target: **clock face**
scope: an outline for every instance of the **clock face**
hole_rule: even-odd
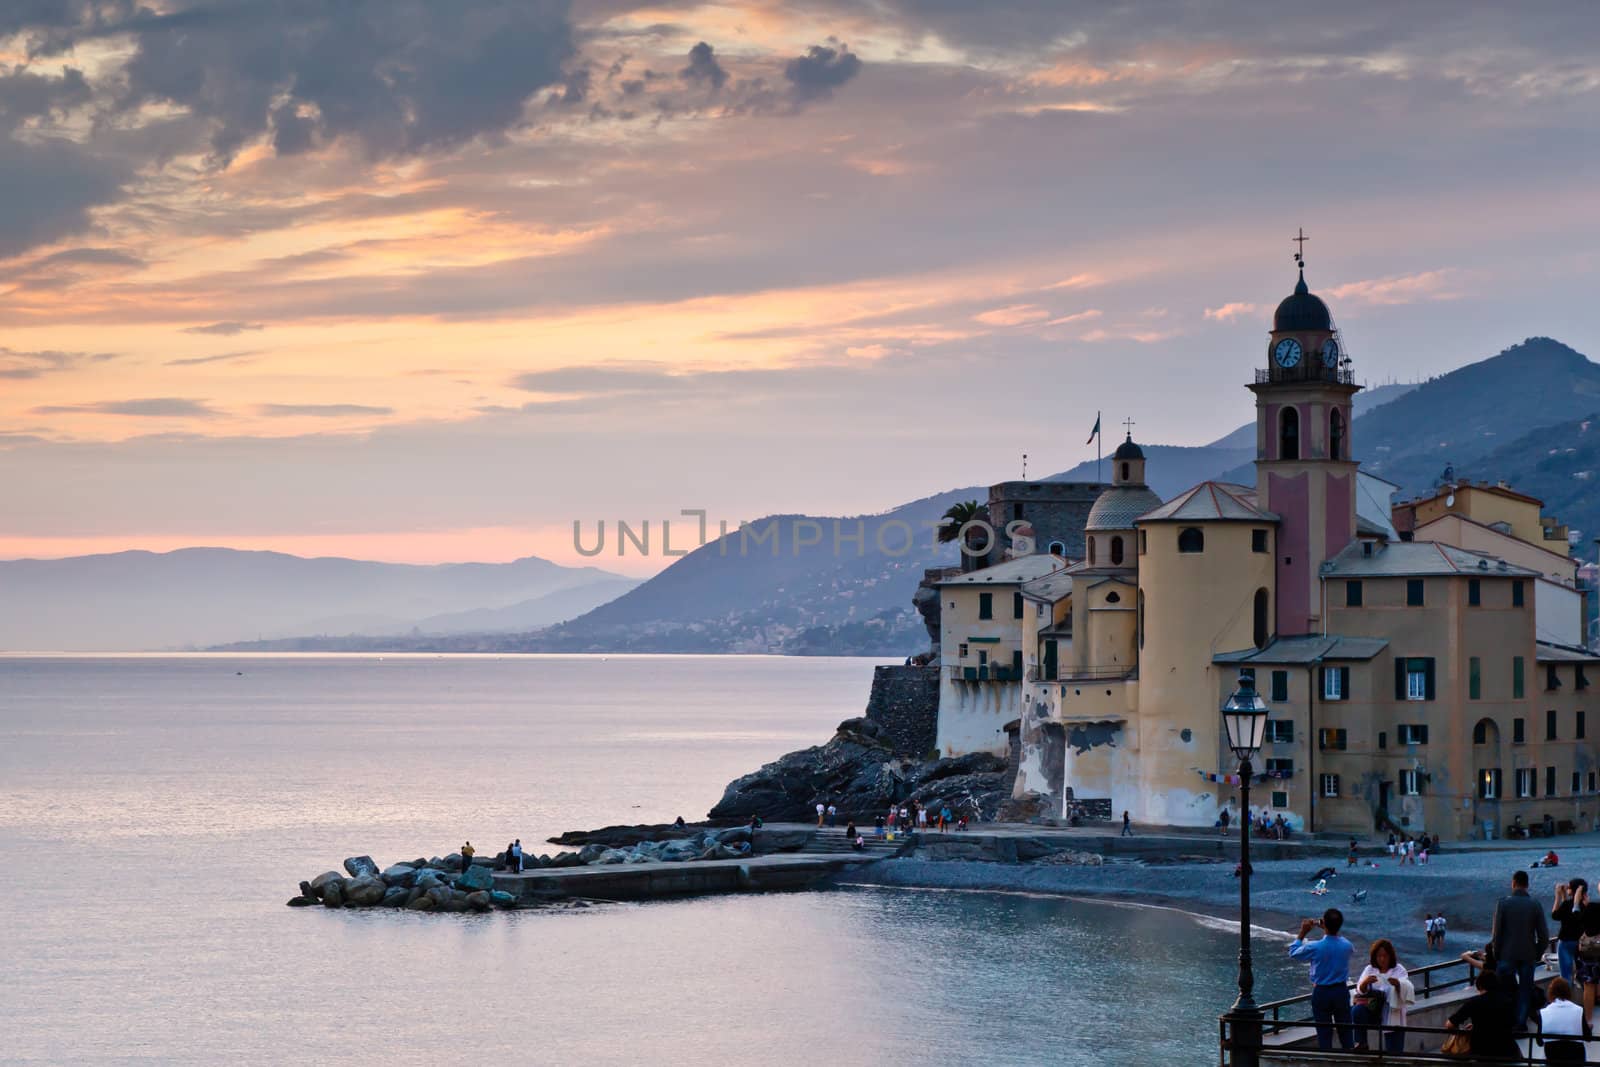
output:
[[[1302,356],[1302,351],[1299,342],[1292,338],[1284,338],[1274,348],[1274,357],[1279,366],[1288,369],[1298,365]]]
[[[1322,346],[1322,359],[1326,367],[1333,368],[1338,364],[1340,356],[1340,349],[1336,339],[1330,338]]]

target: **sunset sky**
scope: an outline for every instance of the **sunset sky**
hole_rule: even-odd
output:
[[[407,561],[502,560],[532,554],[646,574],[670,560],[576,559],[572,521],[660,520],[692,507],[731,523],[775,512],[862,514],[953,487],[1031,474],[1050,474],[1095,454],[1084,442],[1098,409],[1148,442],[1200,444],[1251,417],[1245,383],[1262,360],[1271,307],[1294,285],[1291,235],[1306,228],[1309,283],[1331,303],[1360,376],[1372,382],[1425,378],[1542,333],[1599,356],[1600,22],[1591,4],[930,2],[553,3],[540,0],[15,0],[0,10],[0,558],[208,544]]]

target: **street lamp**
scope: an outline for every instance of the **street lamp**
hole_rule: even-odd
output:
[[[1252,759],[1258,755],[1264,741],[1268,714],[1267,707],[1256,692],[1253,672],[1241,671],[1236,690],[1222,705],[1221,712],[1229,746],[1239,762],[1241,808],[1240,911],[1240,934],[1238,996],[1228,1013],[1231,1053],[1230,1062],[1234,1067],[1258,1067],[1262,1033],[1262,1014],[1253,996],[1253,977],[1250,944],[1250,884],[1251,870],[1249,854],[1251,819],[1249,792],[1253,774]]]

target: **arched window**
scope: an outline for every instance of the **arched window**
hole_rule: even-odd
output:
[[[1128,462],[1125,461],[1120,464],[1120,477],[1123,482],[1128,482],[1130,471],[1130,467]]]
[[[1051,555],[1065,558],[1065,544],[1059,541],[1052,541],[1049,546],[1049,551]]]
[[[1344,459],[1344,423],[1342,413],[1338,408],[1334,408],[1330,415],[1330,431],[1329,436],[1330,446],[1330,458],[1336,460]]]
[[[1264,588],[1258,588],[1254,596],[1253,643],[1258,648],[1262,648],[1266,645],[1269,633],[1268,620],[1269,596],[1268,591]]]
[[[1298,410],[1292,406],[1287,406],[1282,410],[1281,419],[1279,459],[1292,460],[1300,458],[1300,439]]]
[[[1087,538],[1088,552],[1088,561],[1092,566],[1096,561],[1096,546],[1094,537]]]
[[[1121,599],[1119,593],[1112,591],[1107,593],[1104,601],[1108,604],[1119,604]]]
[[[1204,551],[1204,535],[1201,529],[1193,527],[1188,527],[1181,530],[1178,537],[1178,552],[1183,553],[1200,553]]]
[[[1122,536],[1113,536],[1110,543],[1110,562],[1114,567],[1122,564],[1124,557],[1124,544]]]

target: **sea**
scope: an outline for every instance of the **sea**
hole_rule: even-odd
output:
[[[854,887],[482,915],[286,908],[299,882],[363,853],[383,864],[457,850],[464,840],[491,854],[516,837],[536,852],[549,834],[606,824],[702,818],[730,780],[792,749],[820,743],[865,704],[874,660],[845,658],[641,656],[237,656],[203,655],[0,656],[0,859],[11,887],[0,907],[0,1064],[807,1064],[1215,1064],[1218,1015],[1233,999],[1237,938],[1230,925],[1169,909],[1025,895]],[[1260,948],[1257,997],[1289,996],[1304,978],[1276,949]]]

